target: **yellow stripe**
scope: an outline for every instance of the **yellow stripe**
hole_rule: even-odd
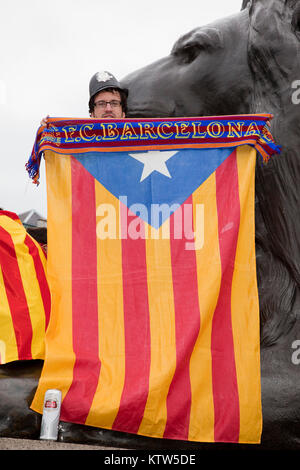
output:
[[[240,226],[232,286],[232,322],[237,376],[240,404],[240,442],[256,443],[260,441],[262,423],[261,408],[260,370],[259,316],[258,291],[257,293],[254,230],[254,187],[256,152],[250,147],[244,146],[237,149],[237,156],[239,183],[240,205],[241,209]]]
[[[138,433],[155,437],[163,437],[167,418],[166,400],[170,384],[174,374],[176,366],[175,315],[174,305],[172,275],[171,264],[170,243],[170,239],[164,239],[165,233],[169,233],[169,221],[166,221],[157,232],[145,224],[146,233],[149,237],[146,241],[147,273],[150,322],[151,350],[151,357],[149,383],[149,392],[143,418]],[[155,240],[155,235],[159,238]]]
[[[214,173],[193,193],[194,223],[194,231],[199,242],[203,237],[204,229],[204,240],[201,248],[196,250],[196,255],[200,317],[200,330],[190,362],[190,375],[192,396],[189,435],[189,439],[210,442],[214,441],[214,413],[212,383],[211,337],[212,319],[218,297],[221,279],[221,272],[218,237],[218,226],[216,200],[215,175]],[[203,204],[204,216],[196,224],[196,206]]]
[[[36,411],[42,412],[44,395],[45,391],[50,388],[57,388],[61,390],[64,398],[72,382],[75,357],[72,344],[72,278],[71,274],[72,226],[72,201],[70,156],[60,156],[56,158],[55,152],[46,152],[47,197],[48,215],[48,249],[47,268],[48,280],[51,292],[51,299],[52,303],[50,320],[46,335],[46,358],[36,394],[31,407]]]
[[[0,364],[3,364],[7,362],[14,361],[19,359],[18,355],[18,351],[16,341],[14,328],[11,315],[10,309],[7,298],[6,293],[1,266],[0,267],[0,356]]]
[[[125,378],[125,344],[123,300],[122,260],[121,241],[119,234],[119,201],[97,181],[95,181],[97,228],[98,289],[99,321],[99,354],[101,365],[99,383],[85,424],[99,426],[99,421],[102,428],[111,428],[118,411]]]

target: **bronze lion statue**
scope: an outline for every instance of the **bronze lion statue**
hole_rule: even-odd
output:
[[[197,449],[201,450],[224,449],[300,449],[300,213],[300,0],[244,0],[240,12],[189,32],[178,39],[169,55],[125,77],[121,84],[129,89],[128,117],[174,117],[252,113],[272,113],[271,130],[276,142],[282,149],[281,154],[273,157],[267,165],[257,162],[256,181],[256,253],[261,322],[261,365],[263,424],[261,445],[191,443],[148,438],[67,423],[60,423],[59,440],[136,449]],[[38,438],[41,417],[29,409],[43,362],[31,361],[26,363],[13,363],[0,367],[0,437]]]

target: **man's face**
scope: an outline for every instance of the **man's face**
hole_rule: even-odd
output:
[[[113,119],[124,118],[125,115],[122,109],[120,93],[117,91],[104,91],[106,90],[100,92],[95,96],[94,101],[94,108],[93,113],[90,115],[95,118],[109,118]]]

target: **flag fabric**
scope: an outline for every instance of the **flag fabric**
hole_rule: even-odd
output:
[[[4,364],[12,361],[36,359],[44,359],[45,351],[45,331],[49,322],[51,301],[49,288],[46,275],[46,257],[42,249],[36,241],[27,233],[18,216],[12,212],[1,210],[0,215],[0,364]]]
[[[265,161],[278,150],[265,127],[270,115],[201,118],[203,126],[196,119],[140,120],[120,120],[116,121],[52,119],[48,128],[40,129],[27,168],[32,177],[37,182],[41,154],[45,154],[48,198],[48,276],[52,298],[51,318],[46,335],[46,356],[39,384],[31,408],[41,414],[46,389],[55,388],[62,390],[61,420],[152,437],[207,442],[260,443],[262,425],[260,373],[259,312],[256,273],[254,231],[254,180],[257,150]]]

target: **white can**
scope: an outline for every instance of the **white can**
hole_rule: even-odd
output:
[[[40,435],[40,439],[47,440],[57,440],[58,434],[58,427],[60,415],[61,401],[62,394],[60,390],[54,389],[50,389],[46,391],[44,399],[43,414],[42,418]]]

